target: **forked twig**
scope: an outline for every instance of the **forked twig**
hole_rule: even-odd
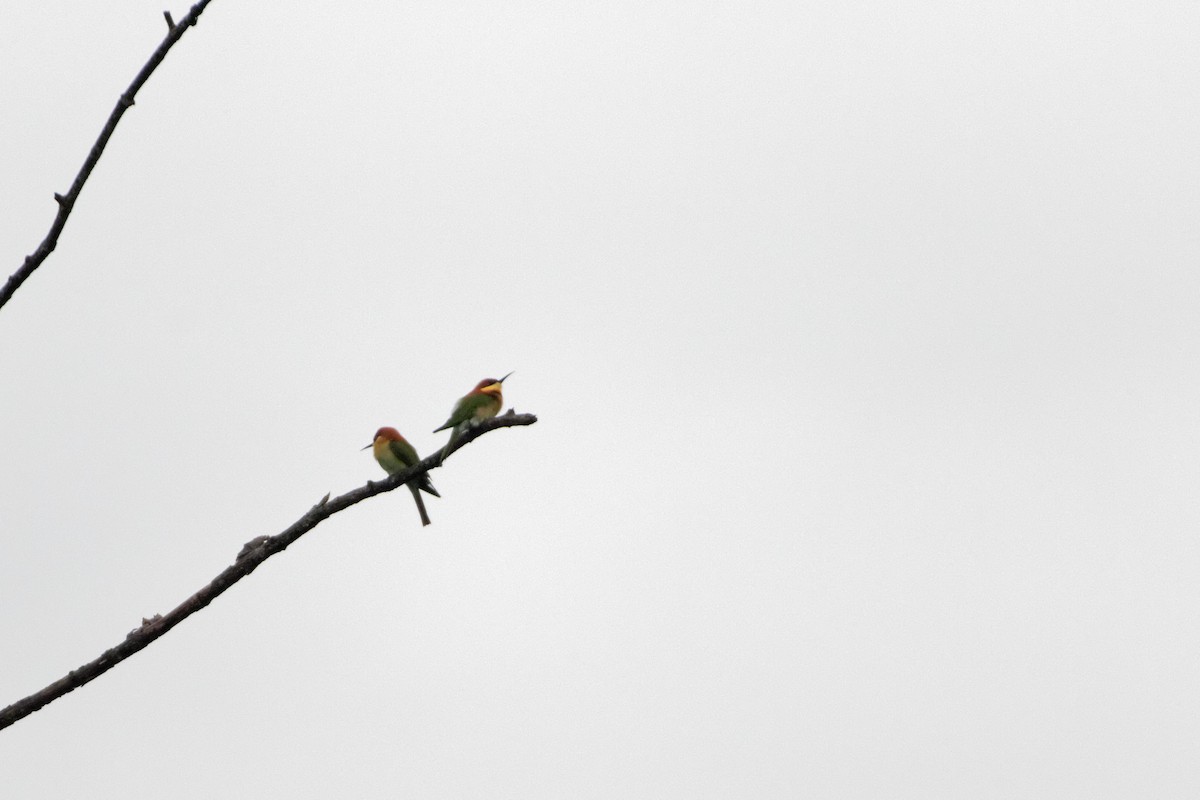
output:
[[[0,287],[0,308],[4,305],[24,282],[42,263],[56,247],[60,235],[82,189],[100,158],[119,121],[127,109],[135,104],[135,96],[164,58],[173,45],[180,39],[188,28],[195,25],[200,15],[211,0],[199,0],[179,23],[175,25],[168,11],[164,12],[169,28],[168,34],[118,100],[97,140],[93,145],[84,163],[66,195],[55,193],[54,198],[58,205],[58,211],[49,232],[35,251],[26,257],[20,268]]]

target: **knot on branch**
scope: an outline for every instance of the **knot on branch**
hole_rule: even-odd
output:
[[[235,560],[235,563],[243,560],[263,545],[271,536],[261,535],[245,543],[239,552]]]
[[[132,638],[140,634],[148,633],[150,629],[163,619],[162,615],[157,613],[148,618],[143,618],[140,626],[130,631],[126,636],[127,640]]]

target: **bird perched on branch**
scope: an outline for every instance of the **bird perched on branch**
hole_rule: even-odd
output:
[[[373,455],[382,468],[390,475],[394,474],[418,463],[420,459],[415,449],[396,429],[389,427],[382,427],[375,434],[373,442],[361,449],[373,448]],[[431,524],[420,491],[424,491],[436,497],[441,496],[433,486],[427,472],[406,483],[412,493],[420,515],[423,527]]]
[[[449,440],[442,452],[443,459],[453,444],[466,428],[478,421],[496,416],[503,406],[502,383],[514,373],[510,372],[500,379],[487,378],[479,382],[469,393],[458,400],[446,422],[433,432],[437,432],[450,428],[452,432]]]

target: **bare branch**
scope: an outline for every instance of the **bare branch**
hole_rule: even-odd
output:
[[[439,450],[414,466],[331,499],[328,494],[288,528],[275,536],[259,536],[246,543],[234,562],[208,584],[167,614],[144,618],[141,625],[129,633],[124,641],[36,693],[0,710],[0,729],[5,728],[71,691],[84,685],[144,648],[188,617],[206,606],[236,583],[251,573],[269,557],[284,550],[300,537],[334,514],[373,496],[396,489],[415,477],[441,465],[444,454]],[[538,421],[533,414],[517,414],[511,410],[506,414],[483,421],[464,432],[447,455],[487,432],[500,428],[532,425]]]
[[[211,0],[198,0],[178,25],[173,24],[169,13],[165,13],[170,27],[167,35],[119,99],[109,118],[66,195],[55,193],[54,197],[58,204],[58,211],[49,232],[35,251],[26,257],[20,268],[0,288],[0,308],[4,305],[24,282],[41,264],[55,248],[76,200],[103,152],[120,119],[128,108],[134,105],[136,95],[173,46],[191,26],[195,25],[200,15]]]

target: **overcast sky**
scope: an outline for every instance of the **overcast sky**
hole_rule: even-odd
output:
[[[138,96],[81,196],[58,248],[0,313],[0,707],[28,695],[118,643],[145,617],[168,611],[226,567],[249,538],[282,530],[327,492],[339,494],[383,474],[363,447],[380,425],[397,426],[424,455],[446,441],[431,432],[476,380],[506,373],[505,403],[541,421],[482,437],[437,470],[424,530],[406,490],[383,495],[335,516],[142,653],[0,734],[0,781],[11,798],[1015,798],[1193,798],[1200,794],[1200,499],[1200,321],[1200,6],[1189,2],[532,2],[262,3],[215,0]],[[158,0],[0,4],[0,272],[7,277],[36,247],[112,106],[167,30]]]

